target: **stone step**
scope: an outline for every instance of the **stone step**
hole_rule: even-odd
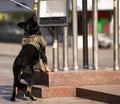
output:
[[[92,85],[105,85],[116,84],[120,84],[120,70],[117,71],[113,70],[86,70],[88,71],[82,70],[78,70],[80,71],[74,71],[62,72],[64,71],[56,72],[51,72],[47,73],[35,71],[35,85],[43,85],[52,87],[55,86],[75,86]]]
[[[106,85],[96,85],[92,86],[80,86],[76,88],[76,96],[81,98],[88,99],[96,101],[103,102],[107,104],[120,104],[120,85],[108,85],[110,86]]]
[[[100,85],[105,86],[103,85],[108,85],[110,86],[111,84],[117,86],[115,85],[120,85],[120,71],[110,70],[86,70],[88,71],[82,70],[78,70],[80,71],[74,71],[62,72],[64,71],[56,72],[45,73],[43,72],[35,71],[35,83],[32,90],[34,96],[41,98],[58,97],[75,97],[75,96],[79,97],[83,97],[91,95],[95,96],[97,92],[98,96],[101,94],[101,91],[94,91],[95,87],[99,85],[100,87]],[[84,86],[88,86],[86,85],[95,86],[92,90],[92,91],[89,89],[85,89]],[[116,98],[118,99],[117,95]],[[82,87],[83,85],[83,89]],[[78,87],[79,86],[81,87]],[[102,93],[103,95],[103,92]],[[90,95],[87,95],[88,94]]]
[[[65,86],[57,86],[51,87],[38,85],[34,85],[32,91],[33,95],[39,98],[45,98],[60,97],[78,97],[86,99],[88,99],[96,101],[104,102],[108,104],[112,104],[111,100],[112,101],[118,101],[120,102],[120,84],[118,85],[97,85],[91,86],[93,85],[87,86],[79,86],[75,87]],[[25,88],[21,90],[20,89],[19,95],[22,96],[24,95]],[[115,103],[115,104],[119,104],[120,103]]]
[[[76,95],[76,88],[74,87],[63,86],[51,87],[38,85],[34,85],[32,89],[32,91],[33,95],[39,98],[43,98],[58,97],[75,97]],[[23,97],[25,93],[26,88],[24,88],[18,91],[19,92],[18,94],[19,98],[21,95]]]
[[[76,88],[75,87],[71,87],[65,86],[67,87],[63,86],[61,86],[57,87],[59,86],[55,87],[57,86],[53,87],[49,87],[41,86],[43,87],[39,86],[34,86],[32,92],[33,90],[33,94],[37,97],[43,98],[58,97],[72,97],[76,96]]]

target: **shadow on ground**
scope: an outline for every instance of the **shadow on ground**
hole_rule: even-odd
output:
[[[6,100],[10,100],[10,99],[12,92],[12,86],[8,85],[4,85],[0,86],[0,94],[2,98]]]
[[[111,94],[97,91],[90,90],[81,88],[77,88],[76,91],[77,92],[76,95],[77,97],[84,98],[96,101],[103,102],[109,104],[120,104],[120,96],[118,95]]]

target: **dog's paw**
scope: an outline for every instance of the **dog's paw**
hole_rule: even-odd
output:
[[[53,71],[49,68],[45,68],[45,71],[47,72],[51,72]]]
[[[33,96],[31,92],[28,92],[24,95],[28,97],[33,101],[36,101],[37,99],[37,98]]]
[[[51,72],[53,71],[49,68],[42,68],[38,70],[41,72]]]
[[[47,71],[43,68],[39,69],[40,72],[45,72]]]
[[[14,102],[16,101],[16,100],[13,96],[10,100]]]
[[[32,101],[37,101],[38,100],[35,96],[34,98],[33,96]]]

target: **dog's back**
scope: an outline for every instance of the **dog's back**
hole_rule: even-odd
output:
[[[16,73],[14,74],[19,73],[17,74],[21,73],[22,68],[24,68],[26,66],[32,66],[36,64],[36,63],[39,59],[39,53],[37,49],[33,46],[29,44],[24,46],[23,46],[19,54],[16,58],[13,65],[13,73]]]

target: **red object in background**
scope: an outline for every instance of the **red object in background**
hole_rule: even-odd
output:
[[[102,33],[109,34],[110,30],[110,24],[108,23],[103,23],[102,26]],[[92,34],[92,23],[88,23],[88,33],[91,34]]]
[[[109,34],[110,30],[110,24],[108,23],[103,23],[102,28],[103,26],[102,31],[104,33]]]
[[[88,33],[91,34],[92,34],[92,23],[88,23]]]
[[[110,12],[106,11],[99,11],[98,14],[98,19],[104,19],[102,18],[106,19],[110,19],[110,15],[111,16]],[[92,12],[88,12],[88,19],[92,19]]]

